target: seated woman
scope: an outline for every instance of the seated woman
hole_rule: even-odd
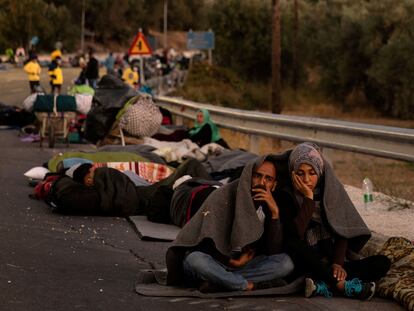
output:
[[[336,177],[328,163],[324,160],[317,145],[308,142],[301,144],[294,148],[289,157],[289,168],[292,183],[286,187],[276,195],[278,205],[281,211],[281,217],[284,228],[284,233],[287,252],[291,257],[294,263],[296,272],[307,275],[305,287],[305,298],[320,294],[331,298],[333,290],[345,296],[368,301],[375,293],[375,281],[386,275],[391,263],[387,257],[379,255],[357,260],[352,260],[346,255],[356,254],[370,238],[370,232],[349,198],[343,186]]]
[[[197,111],[197,113],[194,127],[189,130],[190,139],[194,142],[201,147],[206,144],[212,143],[216,143],[228,149],[231,149],[228,145],[221,137],[218,129],[216,125],[211,121],[209,111],[203,108]]]

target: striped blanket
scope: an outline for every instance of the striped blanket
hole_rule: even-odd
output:
[[[167,166],[167,165],[149,162],[108,162],[102,163],[94,163],[93,166],[96,167],[108,167],[116,169],[120,171],[131,171],[135,173],[149,182],[154,183],[166,178],[173,173],[173,169]]]

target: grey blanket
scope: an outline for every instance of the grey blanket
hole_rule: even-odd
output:
[[[204,166],[209,173],[216,172],[221,172],[229,169],[233,169],[244,166],[249,162],[257,158],[257,155],[246,151],[240,150],[224,150],[220,155],[216,156],[209,156],[207,161],[203,163]]]
[[[138,274],[135,284],[135,289],[137,293],[144,296],[163,297],[187,297],[210,298],[217,298],[240,297],[252,296],[285,295],[291,294],[299,291],[303,289],[303,277],[299,277],[290,283],[284,286],[276,287],[265,289],[250,291],[235,291],[227,292],[203,293],[193,288],[189,288],[170,286],[165,286],[166,280],[166,271],[162,270],[141,270]]]
[[[101,147],[99,147],[98,151],[123,152],[128,152],[137,154],[147,159],[151,162],[155,163],[166,164],[166,163],[161,157],[156,154],[152,152],[156,149],[155,147],[143,144],[139,145],[128,145],[124,146],[118,145],[105,145]]]
[[[348,239],[349,239],[349,248],[357,252],[364,246],[371,236],[371,232],[359,214],[340,181],[339,181],[329,163],[324,159],[325,168],[324,177],[324,187],[323,202],[328,222],[334,231],[339,235]]]

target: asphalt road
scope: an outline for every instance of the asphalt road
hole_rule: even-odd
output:
[[[44,202],[32,200],[28,196],[33,190],[27,183],[24,172],[47,161],[53,154],[67,150],[57,143],[55,149],[39,148],[38,144],[20,142],[17,130],[0,130],[0,262],[0,311],[8,311],[113,310],[181,310],[310,310],[363,310],[390,311],[403,309],[391,301],[375,298],[370,302],[363,302],[342,298],[327,299],[320,297],[306,299],[299,296],[222,299],[174,298],[142,297],[134,292],[134,282],[140,269],[165,267],[164,256],[168,243],[141,241],[131,225],[125,219],[105,217],[81,217],[63,216],[52,213]],[[16,103],[20,100],[7,92],[9,83],[27,89],[26,81],[2,80],[1,89],[1,98],[10,98]],[[94,147],[83,145],[70,145],[69,150],[90,149]]]

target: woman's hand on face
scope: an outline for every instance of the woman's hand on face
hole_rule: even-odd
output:
[[[291,176],[293,184],[296,190],[303,194],[304,196],[309,198],[309,199],[313,200],[313,192],[302,180],[293,170]]]
[[[341,265],[337,264],[332,264],[332,270],[333,276],[338,282],[343,281],[345,280],[347,276],[347,272],[346,272]]]

